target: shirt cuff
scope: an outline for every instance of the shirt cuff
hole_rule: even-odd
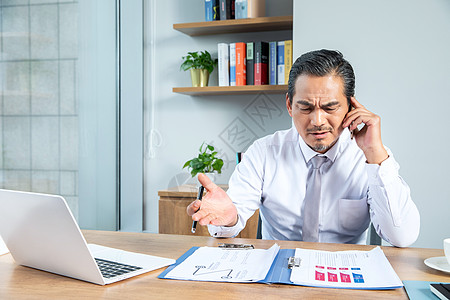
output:
[[[235,237],[240,232],[239,228],[240,228],[239,224],[240,218],[238,214],[238,221],[234,226],[230,227],[225,226],[221,226],[207,225],[208,226],[208,230],[211,236],[215,237],[219,237],[230,238]]]
[[[375,164],[366,164],[366,168],[367,172],[369,185],[386,186],[394,182],[398,179],[398,174],[399,166],[391,154],[386,160],[381,163],[381,165]]]

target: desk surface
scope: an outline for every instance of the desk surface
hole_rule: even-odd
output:
[[[156,298],[173,299],[207,299],[212,296],[216,299],[247,299],[251,296],[261,298],[290,298],[299,297],[308,299],[312,298],[355,299],[409,299],[403,289],[376,291],[317,288],[275,284],[271,285],[254,283],[250,284],[230,283],[199,282],[157,279],[161,269],[120,282],[105,286],[101,286],[21,266],[15,264],[10,254],[0,256],[0,299],[55,299],[79,298],[132,299],[152,299]],[[251,243],[257,248],[269,248],[275,241],[244,239],[216,239],[209,237],[154,234],[95,231],[83,231],[88,242],[126,250],[167,257],[176,259],[193,246],[215,246],[219,243],[224,242]],[[450,275],[427,267],[423,262],[426,258],[445,255],[441,249],[407,248],[381,247],[400,278],[406,280],[441,281],[446,282],[450,281]],[[312,249],[333,251],[344,250],[370,250],[375,246],[277,241],[281,248],[294,248],[299,247]]]

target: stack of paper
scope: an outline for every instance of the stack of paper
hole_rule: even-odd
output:
[[[300,267],[293,268],[290,279],[293,284],[322,287],[347,288],[364,289],[397,288],[403,286],[401,281],[386,258],[380,247],[377,247],[370,251],[343,251],[335,252],[300,249],[296,249],[295,253],[295,257],[301,257],[301,262]]]
[[[275,243],[271,248],[266,250],[260,249],[246,250],[224,249],[208,247],[203,247],[198,249],[175,268],[170,271],[165,278],[188,280],[231,282],[254,282],[262,280],[265,278],[279,250],[279,246]]]

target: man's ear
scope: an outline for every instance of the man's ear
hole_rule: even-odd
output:
[[[290,116],[292,117],[292,108],[291,101],[290,101],[288,93],[286,93],[286,107]]]

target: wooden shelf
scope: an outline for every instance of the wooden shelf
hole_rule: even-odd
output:
[[[173,92],[188,95],[194,96],[217,95],[247,94],[256,94],[260,93],[275,94],[282,94],[287,92],[288,86],[286,85],[249,85],[247,86],[219,86],[197,87],[177,87],[173,88]]]
[[[218,34],[239,33],[246,32],[269,31],[292,30],[293,24],[293,16],[279,16],[277,17],[265,17],[244,19],[224,20],[204,22],[184,23],[174,24],[173,28],[185,34],[192,36]]]

